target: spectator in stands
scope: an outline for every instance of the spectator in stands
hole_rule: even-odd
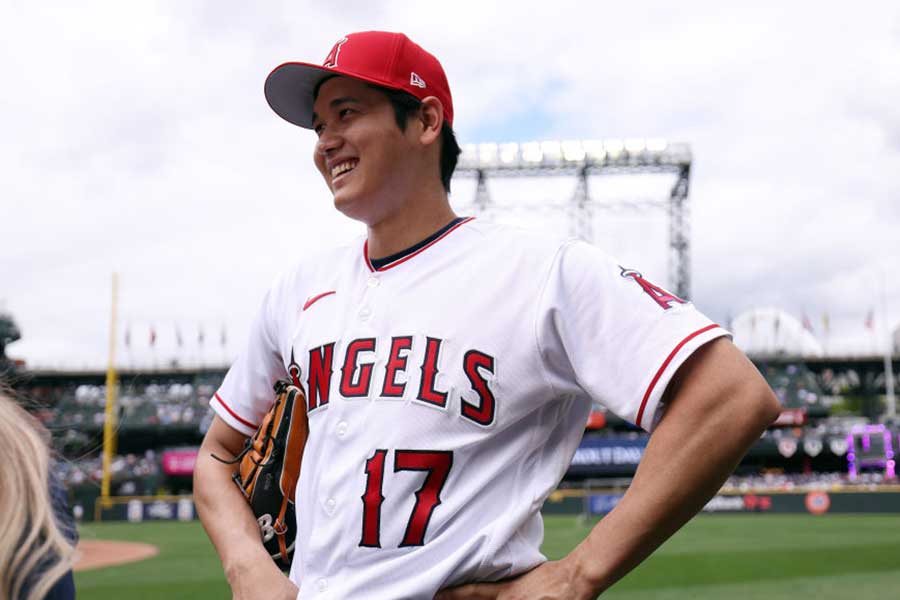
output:
[[[14,401],[9,391],[0,388],[0,467],[0,581],[0,600],[69,600],[75,597],[72,568],[75,538],[74,526],[65,506],[65,493],[50,471],[49,435],[39,422]]]

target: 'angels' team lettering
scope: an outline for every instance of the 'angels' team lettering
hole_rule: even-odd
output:
[[[342,358],[335,359],[335,341],[309,349],[307,385],[308,409],[310,413],[329,403],[333,377],[337,379],[337,390],[344,399],[371,397],[374,389],[377,397],[400,398],[410,396],[418,402],[445,408],[451,389],[439,389],[437,378],[443,339],[423,335],[425,349],[421,363],[413,370],[408,363],[415,336],[396,336],[389,339],[367,338],[354,339],[347,344]],[[489,426],[494,422],[496,399],[489,383],[495,375],[495,357],[473,348],[465,353],[461,367],[476,400],[471,401],[462,396],[459,409],[461,416],[481,426]],[[288,370],[298,384],[300,368],[292,361]],[[384,347],[388,359],[381,364],[374,358]],[[408,385],[418,372],[418,385]],[[373,381],[381,381],[381,386],[373,385]]]

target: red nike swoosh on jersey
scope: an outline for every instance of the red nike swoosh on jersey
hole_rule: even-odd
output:
[[[333,290],[329,291],[311,297],[307,300],[303,306],[303,311],[307,310],[310,306],[322,298],[337,293]]]

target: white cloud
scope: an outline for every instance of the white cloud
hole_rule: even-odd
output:
[[[0,161],[8,168],[0,185],[1,297],[20,322],[24,338],[9,350],[35,364],[104,364],[111,271],[122,273],[122,321],[217,328],[226,323],[231,357],[264,290],[276,272],[319,245],[361,233],[361,227],[338,216],[310,161],[312,136],[275,118],[262,97],[262,81],[272,67],[288,59],[320,61],[335,40],[348,31],[374,28],[402,30],[442,59],[453,87],[457,129],[462,142],[504,133],[526,137],[663,136],[692,143],[695,157],[691,189],[694,295],[718,320],[760,303],[814,316],[829,312],[848,348],[865,313],[879,302],[872,286],[883,270],[891,323],[900,321],[900,280],[897,276],[900,175],[900,11],[890,2],[874,3],[848,17],[846,7],[815,3],[758,3],[739,8],[712,2],[625,6],[594,3],[460,3],[440,11],[411,2],[322,4],[285,2],[256,5],[234,2],[0,4],[0,74],[6,91],[0,99]],[[549,183],[538,199],[570,195],[574,182]],[[630,256],[634,250],[623,235],[610,242],[612,251]],[[665,258],[656,250],[646,255],[651,273],[660,270]],[[664,252],[665,228],[653,226]]]

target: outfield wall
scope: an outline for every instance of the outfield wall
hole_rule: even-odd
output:
[[[196,512],[193,501],[192,496],[188,495],[181,496],[127,496],[111,497],[105,500],[97,498],[94,506],[93,521],[122,521],[137,522],[161,520],[166,521],[176,520],[185,521],[190,521],[196,518]]]
[[[738,514],[742,513],[793,514],[900,514],[900,491],[873,491],[861,492],[839,491],[814,491],[807,492],[750,493],[744,494],[717,494],[703,509],[703,513],[715,513]],[[623,496],[623,492],[595,493],[582,490],[561,490],[554,493],[544,505],[543,512],[547,514],[578,514],[603,515],[612,510]]]
[[[876,492],[813,491],[809,492],[735,494],[718,494],[703,509],[703,513],[722,514],[746,514],[753,513],[776,514],[900,514],[900,492],[894,491]],[[147,496],[111,497],[105,502],[98,497],[92,514],[84,514],[85,520],[138,522],[160,520],[174,520],[189,521],[197,518],[192,496],[180,496]],[[612,510],[623,496],[623,492],[593,493],[583,490],[560,490],[551,495],[542,510],[546,514],[574,514],[603,515]]]

